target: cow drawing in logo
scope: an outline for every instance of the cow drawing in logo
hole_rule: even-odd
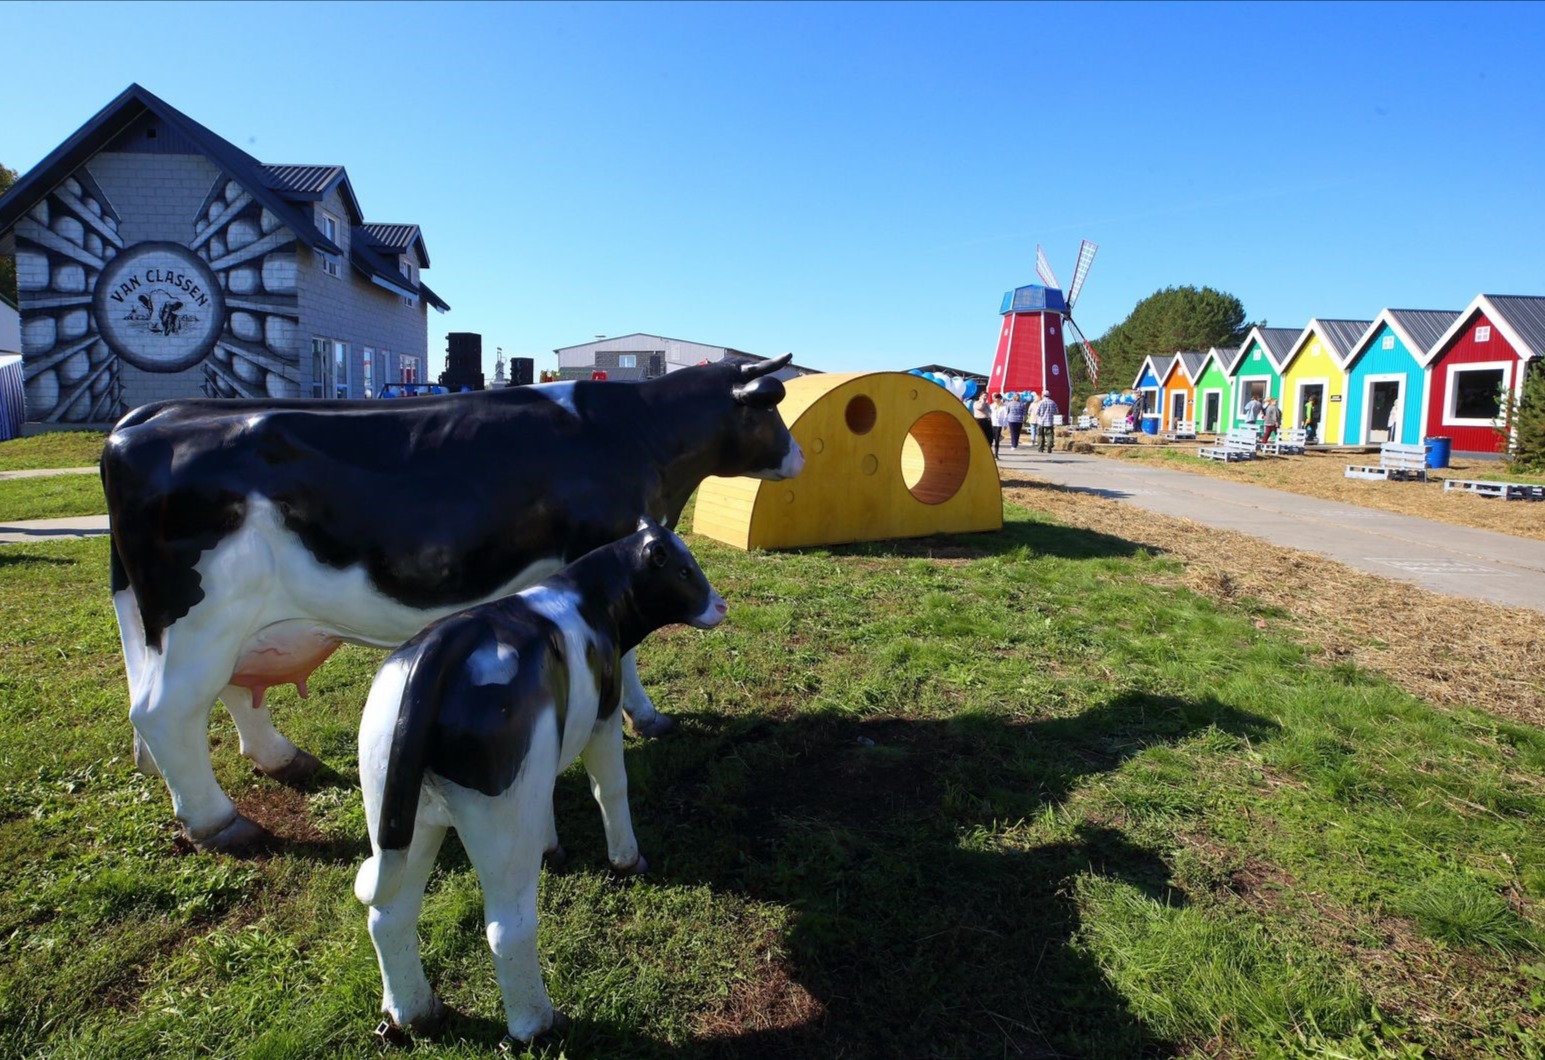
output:
[[[184,302],[163,289],[158,288],[147,294],[139,294],[138,298],[141,308],[130,310],[125,319],[145,323],[148,333],[171,336],[180,333],[184,323],[196,322],[198,318],[182,314]]]

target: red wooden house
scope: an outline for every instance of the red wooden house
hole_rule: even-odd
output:
[[[1507,443],[1497,429],[1506,415],[1505,402],[1521,393],[1525,373],[1545,364],[1545,296],[1477,295],[1432,348],[1423,363],[1426,372],[1422,417],[1426,435],[1451,437],[1454,452],[1493,453],[1505,451]]]

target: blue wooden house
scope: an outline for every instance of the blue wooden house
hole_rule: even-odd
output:
[[[1457,311],[1384,309],[1354,344],[1346,365],[1347,374],[1341,445],[1371,445],[1386,441],[1416,444],[1423,438],[1422,407],[1426,374],[1422,364],[1433,347],[1458,317]]]

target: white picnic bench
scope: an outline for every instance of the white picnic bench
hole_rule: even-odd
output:
[[[1225,435],[1221,444],[1199,447],[1198,455],[1205,458],[1229,462],[1253,459],[1256,451],[1257,432],[1254,426],[1230,429]]]
[[[1101,436],[1105,441],[1114,444],[1136,444],[1136,432],[1130,431],[1125,421],[1118,420],[1103,432]]]
[[[1171,430],[1164,433],[1163,438],[1167,440],[1195,440],[1197,436],[1195,421],[1182,421],[1176,422]]]
[[[1260,443],[1259,448],[1263,454],[1275,455],[1304,454],[1307,443],[1307,431],[1304,427],[1288,430],[1279,430],[1270,441]]]
[[[1545,486],[1484,480],[1463,480],[1449,479],[1444,482],[1444,491],[1462,491],[1485,497],[1492,497],[1508,500],[1520,500],[1545,501]]]
[[[1380,463],[1376,465],[1347,465],[1344,477],[1375,480],[1406,480],[1427,481],[1426,446],[1419,444],[1385,443],[1380,446]]]
[[[1077,417],[1076,430],[1090,430],[1099,428],[1099,421],[1097,417],[1089,415],[1081,415]]]

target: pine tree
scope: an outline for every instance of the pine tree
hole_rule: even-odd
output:
[[[1518,399],[1510,404],[1508,420],[1511,426],[1511,462],[1514,471],[1545,471],[1545,365],[1538,358],[1528,363],[1524,383]]]

